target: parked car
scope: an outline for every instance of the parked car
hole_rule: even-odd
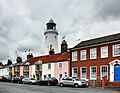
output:
[[[3,76],[0,76],[0,82],[9,82],[11,81],[7,78]]]
[[[53,85],[57,85],[58,84],[58,80],[54,77],[50,77],[52,78],[48,78],[42,79],[38,82],[40,86],[41,85],[49,85],[47,86]]]
[[[10,81],[12,81],[12,83],[22,83],[22,81],[23,77],[16,77]]]
[[[79,79],[79,78],[65,77],[60,81],[59,85],[60,87],[67,86],[73,86],[77,88],[80,87],[86,87],[87,85],[86,81],[84,80]]]
[[[37,82],[35,78],[23,78],[22,81],[23,85],[24,83],[31,84],[37,84]]]

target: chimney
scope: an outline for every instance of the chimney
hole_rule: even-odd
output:
[[[31,53],[30,55],[30,52],[27,56],[27,59],[33,58],[33,54]]]
[[[50,48],[49,55],[51,55],[55,54],[54,49],[52,49],[52,45],[50,45]]]
[[[19,63],[22,62],[22,59],[19,55],[16,60],[18,64]]]
[[[67,52],[68,46],[66,41],[64,40],[63,39],[61,46],[61,53]]]
[[[31,52],[30,54],[30,49],[28,50],[29,52],[27,56],[27,59],[33,58],[33,54]]]

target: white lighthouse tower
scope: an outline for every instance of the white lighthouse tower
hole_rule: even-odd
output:
[[[44,53],[45,54],[49,54],[50,49],[52,46],[52,50],[53,48],[55,53],[58,52],[58,31],[56,29],[56,25],[53,20],[54,19],[50,19],[48,23],[46,24],[46,28],[44,32],[45,39],[45,43],[44,50],[45,48]]]

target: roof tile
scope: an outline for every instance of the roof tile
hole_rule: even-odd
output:
[[[27,60],[28,61],[25,61],[30,63],[30,65],[32,65],[39,61],[43,61],[43,63],[57,62],[63,61],[67,61],[69,59],[70,55],[70,53],[68,52],[64,52],[66,53],[59,53],[52,55],[48,55],[35,57],[32,58]]]

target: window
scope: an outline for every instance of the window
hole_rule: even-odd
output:
[[[39,70],[42,71],[42,64],[39,65]]]
[[[92,80],[96,80],[97,74],[96,68],[97,67],[94,66],[90,67],[90,79]]]
[[[117,45],[113,45],[113,56],[120,56],[120,44],[115,44]]]
[[[51,78],[51,74],[48,74],[48,77]]]
[[[46,38],[47,40],[47,36],[45,36]]]
[[[96,48],[92,48],[91,50],[90,48],[90,59],[96,59],[97,51],[96,52],[97,49]]]
[[[30,76],[28,74],[24,74],[24,77],[27,78]]]
[[[77,51],[73,52],[72,53],[72,61],[77,61]]]
[[[58,36],[55,36],[55,40],[57,37]]]
[[[63,77],[67,77],[67,72],[64,72],[65,76]]]
[[[46,75],[44,75],[44,79],[46,79]]]
[[[59,63],[58,65],[59,69],[62,68],[62,63]]]
[[[29,71],[29,66],[27,65],[24,66],[24,71],[27,72],[25,71]]]
[[[72,77],[77,77],[77,68],[75,67],[76,68],[72,68]]]
[[[80,53],[80,59],[82,60],[86,60],[86,50],[81,50]]]
[[[72,78],[68,77],[64,78],[61,80],[72,81]]]
[[[105,47],[101,47],[101,58],[104,58],[108,57],[108,46],[103,46]]]
[[[101,66],[101,80],[102,78],[102,77],[107,76],[108,78],[108,66]]]
[[[48,69],[51,69],[51,64],[48,64]]]
[[[81,78],[82,79],[86,79],[86,67],[81,67],[81,72],[80,70],[81,74],[80,72]]]

